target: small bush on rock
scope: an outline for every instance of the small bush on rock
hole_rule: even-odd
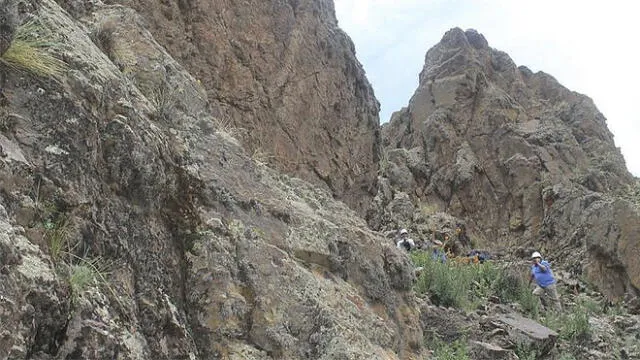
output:
[[[416,284],[415,291],[422,294],[428,293],[432,301],[438,305],[461,308],[469,308],[491,294],[494,283],[499,274],[498,270],[492,263],[476,264],[466,264],[450,261],[443,263],[432,258],[430,253],[424,252],[418,252],[411,255],[416,266],[422,266],[424,269]]]
[[[445,263],[432,259],[431,254],[427,252],[416,252],[411,255],[415,265],[423,267],[423,271],[417,280],[415,287],[415,291],[420,294],[428,294],[431,300],[437,305],[461,308],[472,308],[485,301],[490,296],[497,296],[502,302],[516,302],[520,304],[525,312],[536,318],[539,312],[539,299],[535,296],[523,278],[507,269],[503,269],[490,262],[479,264],[458,263],[454,261],[449,261]]]
[[[552,312],[547,313],[542,322],[546,326],[557,331],[561,339],[572,342],[585,340],[589,338],[591,334],[591,330],[589,322],[589,310],[579,304],[569,309],[565,309],[565,312],[560,314]]]
[[[466,360],[470,359],[469,354],[467,343],[465,339],[460,339],[450,343],[447,343],[441,340],[436,340],[427,346],[433,350],[433,358],[440,360]]]
[[[114,60],[113,57],[115,50],[115,35],[117,27],[116,23],[114,19],[108,19],[98,24],[94,30],[90,33],[90,37],[94,44],[99,48],[112,60]]]
[[[588,338],[590,336],[591,332],[589,321],[589,315],[587,310],[580,306],[576,307],[572,313],[567,314],[565,322],[563,321],[564,325],[561,329],[560,334],[561,337],[567,340],[579,340]]]
[[[95,277],[93,269],[88,266],[84,265],[73,265],[70,269],[69,281],[72,293],[72,297],[74,301],[79,297],[81,293],[85,290],[95,281]]]

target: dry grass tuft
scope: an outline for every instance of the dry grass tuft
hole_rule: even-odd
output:
[[[20,71],[26,71],[38,76],[47,77],[60,78],[68,67],[66,63],[50,54],[47,50],[56,44],[54,40],[53,35],[48,28],[37,22],[32,20],[24,24],[17,29],[15,36],[10,46],[0,58],[0,61],[8,67]]]
[[[98,26],[91,32],[90,37],[93,42],[97,46],[113,61],[113,55],[115,51],[115,36],[117,25],[114,19],[108,19],[98,24]]]

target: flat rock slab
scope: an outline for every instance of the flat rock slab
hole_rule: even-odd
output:
[[[536,349],[539,356],[545,355],[553,348],[558,337],[556,332],[546,327],[531,319],[527,318],[515,313],[497,315],[497,321],[502,324],[509,335],[509,338],[515,343],[524,345],[532,349]]]

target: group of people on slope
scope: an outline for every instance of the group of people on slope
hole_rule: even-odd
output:
[[[548,307],[552,306],[555,311],[562,311],[562,307],[556,286],[556,279],[554,275],[549,262],[543,259],[539,251],[534,251],[531,256],[532,263],[530,270],[529,284],[535,281],[535,288],[532,293],[541,299],[543,306]],[[399,249],[403,249],[407,251],[413,251],[416,247],[416,242],[409,237],[408,229],[401,229],[399,233],[400,237],[396,244]],[[447,260],[442,241],[434,240],[431,249],[433,258],[438,259],[443,262]]]
[[[443,262],[447,262],[447,255],[449,254],[458,259],[467,260],[464,262],[483,262],[489,258],[489,253],[472,248],[472,244],[464,229],[464,226],[458,225],[455,232],[457,236],[450,238],[448,234],[442,233],[433,233],[433,239],[425,241],[415,241],[409,237],[408,231],[404,229],[399,230],[399,237],[396,244],[398,248],[408,251],[419,250],[432,252],[433,258],[437,258]],[[443,241],[439,240],[439,236]]]
[[[430,250],[434,259],[437,259],[443,262],[447,261],[446,253],[442,242],[438,240],[434,240],[430,245],[421,245],[420,248],[424,250]],[[413,239],[410,238],[407,229],[401,229],[399,233],[399,239],[396,244],[397,248],[403,249],[407,251],[412,251],[418,247]]]

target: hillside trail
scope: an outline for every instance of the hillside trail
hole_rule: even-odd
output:
[[[508,354],[511,350],[518,358],[559,359],[640,359],[640,318],[637,304],[622,299],[616,303],[609,299],[573,271],[572,265],[554,260],[559,256],[549,251],[548,258],[557,282],[557,286],[563,309],[560,313],[545,309],[531,292],[535,286],[528,282],[531,264],[530,257],[534,249],[524,246],[477,249],[480,253],[489,255],[485,262],[466,255],[454,256],[452,252],[448,252],[446,268],[454,282],[447,285],[456,286],[464,282],[464,273],[489,273],[492,269],[497,271],[497,278],[487,285],[476,279],[471,281],[466,293],[475,299],[471,307],[444,306],[438,295],[442,289],[435,285],[423,293],[419,287],[427,281],[421,277],[430,276],[434,279],[429,283],[442,281],[439,274],[421,266],[416,267],[416,292],[424,301],[422,320],[426,338],[438,339],[431,346],[437,349],[440,340],[449,343],[466,340],[470,343],[471,358],[512,358]],[[502,294],[508,293],[499,289],[515,283],[523,293],[519,299],[506,299]],[[414,259],[414,264],[424,255],[430,257],[431,248],[413,250],[410,256]],[[538,305],[533,310],[531,301],[536,301]],[[499,279],[512,279],[504,282]]]

